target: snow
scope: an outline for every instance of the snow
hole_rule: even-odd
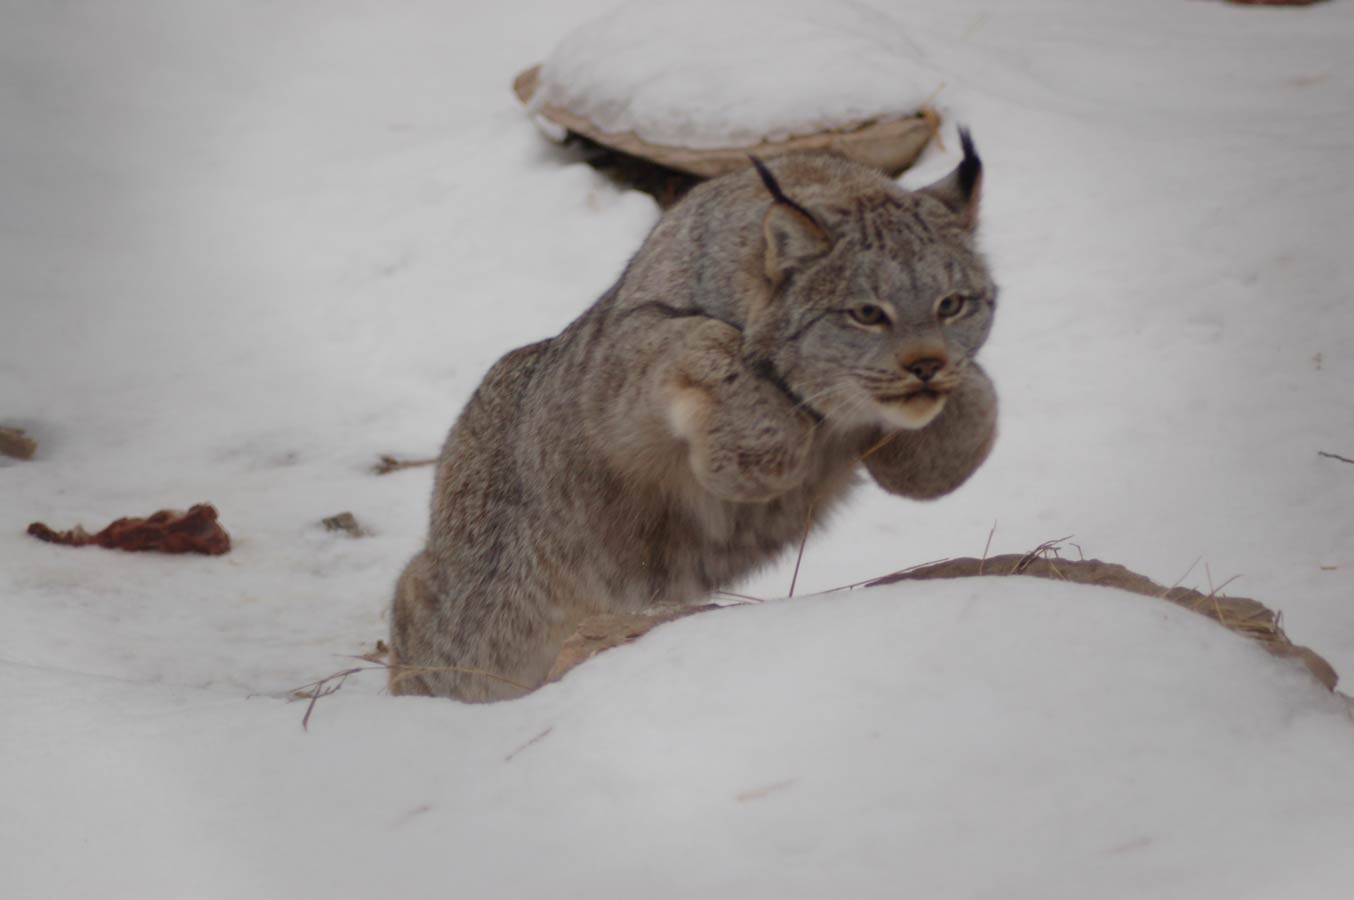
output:
[[[1070,585],[987,579],[937,585],[923,594],[897,587],[738,608],[683,621],[602,657],[519,703],[490,708],[342,693],[321,703],[307,735],[297,727],[298,707],[227,692],[142,686],[32,670],[17,671],[3,702],[7,719],[23,722],[15,763],[62,773],[4,839],[17,860],[44,859],[52,834],[81,849],[81,867],[44,866],[41,894],[80,897],[95,883],[105,896],[446,896],[536,896],[549,889],[621,895],[896,896],[899,883],[925,896],[1266,896],[1323,896],[1329,869],[1354,840],[1354,763],[1341,704],[1299,673],[1187,612],[1115,591],[1093,599]],[[67,698],[59,708],[19,698],[46,688]]]
[[[982,236],[1004,293],[985,361],[1003,397],[1002,435],[993,458],[964,489],[929,505],[864,490],[805,550],[795,599],[785,600],[793,559],[738,588],[769,601],[682,620],[594,660],[525,700],[485,708],[383,695],[380,673],[362,673],[317,705],[307,733],[289,690],[348,666],[380,636],[393,577],[422,540],[431,473],[368,474],[378,454],[430,455],[485,368],[506,349],[556,332],[609,284],[658,215],[649,197],[621,190],[536,133],[507,86],[606,2],[206,3],[8,4],[0,34],[0,197],[0,423],[26,427],[41,443],[34,462],[0,461],[0,865],[14,897],[65,897],[630,896],[1262,897],[1345,898],[1354,873],[1354,724],[1344,700],[1212,623],[1149,599],[1052,583],[991,580],[809,595],[933,558],[983,553],[1019,552],[1068,533],[1089,554],[1207,591],[1211,583],[1282,609],[1289,634],[1354,673],[1354,469],[1317,451],[1354,456],[1354,273],[1345,226],[1353,201],[1354,75],[1345,63],[1354,25],[1347,3],[1277,11],[1197,0],[878,3],[904,25],[919,67],[939,72],[941,113],[971,126],[987,165]],[[223,558],[165,558],[46,546],[22,534],[29,521],[88,525],[205,500],[216,503],[236,548]],[[955,163],[950,133],[903,183],[922,185]],[[322,530],[318,519],[349,508],[374,535],[357,540]]]
[[[649,143],[702,149],[745,146],[830,129],[851,127],[871,118],[897,118],[914,115],[943,83],[943,75],[920,61],[920,53],[898,20],[857,0],[685,0],[677,14],[671,5],[632,0],[572,29],[545,58],[533,106],[554,105],[586,119],[608,134],[632,132]]]

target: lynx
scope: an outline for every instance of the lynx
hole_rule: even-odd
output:
[[[974,243],[982,166],[966,131],[962,161],[948,176],[913,193],[874,170],[830,155],[785,156],[702,184],[661,218],[612,288],[559,335],[510,352],[491,368],[450,431],[437,466],[428,541],[399,577],[391,613],[391,692],[490,701],[515,697],[542,684],[563,641],[584,616],[695,601],[772,561],[800,540],[807,520],[821,524],[849,493],[862,467],[884,490],[910,498],[933,499],[956,489],[983,463],[995,439],[996,397],[990,380],[974,359],[991,328],[997,290]]]

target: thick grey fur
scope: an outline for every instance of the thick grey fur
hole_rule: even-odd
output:
[[[391,614],[391,692],[487,701],[512,698],[543,683],[562,642],[583,616],[695,601],[765,565],[799,542],[807,520],[820,525],[851,490],[862,467],[888,492],[919,499],[938,498],[962,484],[986,458],[995,437],[997,396],[974,357],[990,330],[997,291],[973,242],[981,168],[968,141],[964,169],[919,192],[908,192],[872,169],[826,155],[785,156],[765,166],[786,199],[778,202],[752,168],[705,183],[662,217],[614,286],[558,336],[512,351],[492,367],[450,431],[437,470],[428,543],[399,577]]]

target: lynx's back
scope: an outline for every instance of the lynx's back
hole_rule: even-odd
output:
[[[963,481],[985,457],[994,435],[995,395],[973,356],[986,338],[996,291],[971,243],[979,166],[967,139],[965,163],[948,180],[912,194],[870,169],[827,156],[795,157],[705,183],[660,220],[615,286],[557,337],[511,352],[492,368],[458,419],[439,458],[428,544],[405,568],[392,606],[392,691],[488,700],[513,697],[542,683],[562,641],[585,615],[693,601],[773,560],[844,499],[862,465],[889,491],[922,498],[946,493]]]

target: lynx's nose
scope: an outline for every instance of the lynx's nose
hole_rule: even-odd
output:
[[[906,369],[923,382],[928,382],[947,364],[945,359],[928,356],[909,361],[904,364]]]

